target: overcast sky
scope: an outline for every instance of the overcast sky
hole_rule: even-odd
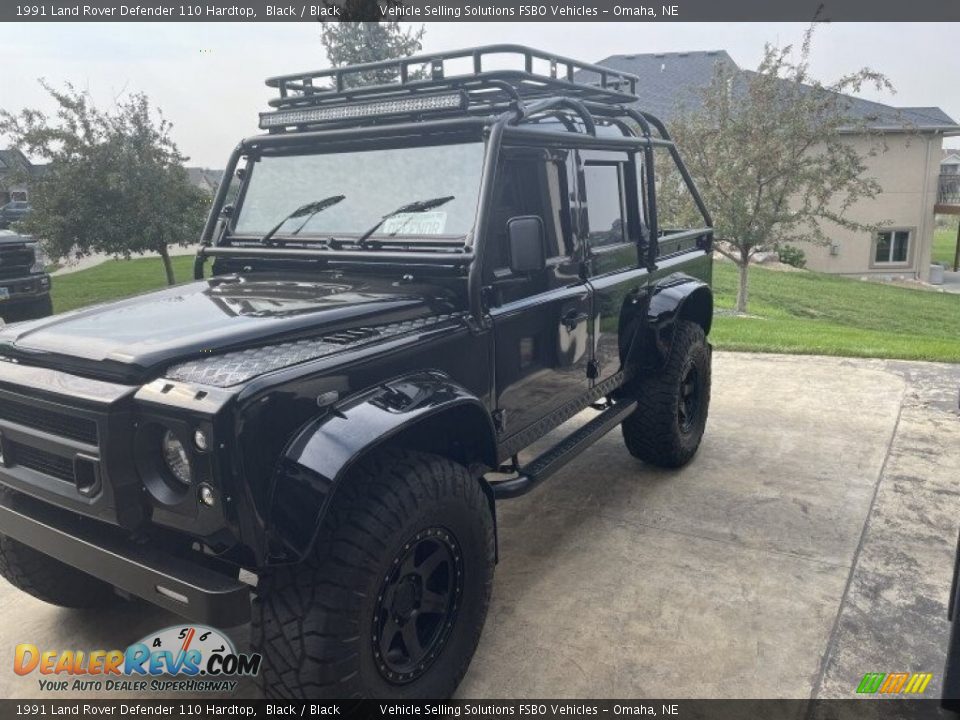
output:
[[[42,77],[55,84],[67,81],[89,91],[98,103],[109,104],[119,93],[143,90],[174,124],[174,138],[193,164],[221,168],[230,150],[241,137],[256,133],[257,114],[272,94],[262,83],[266,76],[327,67],[315,23],[140,24],[136,23],[22,24],[0,24],[0,107],[14,111],[26,106],[50,109],[50,104],[36,82]],[[602,23],[428,23],[424,44],[425,52],[499,42],[517,42],[593,62],[612,54],[726,49],[742,68],[756,67],[765,42],[798,43],[806,26],[789,23],[708,24]],[[894,95],[863,92],[865,98],[895,105],[939,106],[955,119],[960,119],[960,57],[956,24],[889,24],[833,24],[819,28],[813,54],[813,74],[825,81],[865,65],[887,74],[898,92]],[[960,138],[952,138],[946,144],[960,148]]]

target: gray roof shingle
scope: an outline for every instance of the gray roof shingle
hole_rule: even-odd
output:
[[[682,108],[695,112],[702,104],[699,91],[709,84],[718,63],[727,65],[747,78],[752,71],[741,70],[725,50],[707,51],[633,54],[611,56],[602,60],[598,64],[631,73],[639,77],[638,92],[640,100],[636,105],[668,122]],[[904,126],[928,130],[958,130],[960,126],[939,107],[895,107],[844,94],[851,118],[866,122],[871,128],[898,129]],[[577,75],[576,80],[589,82],[593,80],[586,72]]]
[[[616,55],[608,57],[597,64],[631,73],[639,77],[638,94],[642,100],[636,106],[665,120],[673,116],[681,105],[693,111],[701,106],[699,91],[710,83],[717,63],[723,63],[738,68],[725,50],[710,51]],[[579,70],[574,76],[577,82],[595,82],[595,74]]]

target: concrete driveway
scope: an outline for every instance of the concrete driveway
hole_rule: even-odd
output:
[[[938,696],[948,626],[945,617],[960,510],[960,420],[956,411],[960,366],[888,361],[716,353],[712,410],[704,444],[696,460],[681,472],[658,472],[629,457],[617,432],[609,435],[537,491],[499,506],[501,552],[492,607],[478,652],[459,692],[463,698],[572,697],[850,697],[865,672],[923,671],[935,673],[926,695]],[[36,678],[19,678],[10,671],[14,645],[26,641],[48,649],[118,649],[177,619],[138,603],[106,615],[58,610],[2,585],[0,591],[0,697],[37,697]],[[246,642],[246,628],[231,631],[239,644]],[[255,691],[245,684],[239,694],[249,698]]]
[[[941,287],[942,290],[949,293],[960,294],[960,272],[956,272],[948,270],[944,270],[944,281]]]

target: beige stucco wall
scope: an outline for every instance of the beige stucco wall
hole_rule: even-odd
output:
[[[921,134],[890,134],[885,137],[886,151],[867,159],[868,173],[879,182],[883,190],[877,197],[860,201],[846,212],[847,216],[862,223],[889,221],[891,229],[909,229],[912,233],[908,262],[904,264],[877,265],[873,261],[873,237],[868,233],[848,230],[829,223],[824,228],[837,247],[834,255],[830,248],[809,244],[802,245],[810,269],[839,274],[904,276],[928,280],[934,225],[934,213],[942,145],[942,135],[926,133]],[[868,137],[851,135],[848,140],[865,156],[876,141]]]

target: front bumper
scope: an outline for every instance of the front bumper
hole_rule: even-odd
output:
[[[9,296],[4,299],[0,299],[0,307],[16,305],[22,302],[34,301],[49,295],[51,283],[50,276],[45,274],[39,274],[7,279],[0,279],[0,288],[5,288],[7,293],[0,293]]]
[[[126,592],[137,596],[195,622],[223,627],[230,627],[248,622],[250,617],[250,587],[236,579],[205,566],[159,550],[147,544],[138,544],[117,534],[114,529],[76,516],[25,496],[0,492],[0,533],[42,552]]]

